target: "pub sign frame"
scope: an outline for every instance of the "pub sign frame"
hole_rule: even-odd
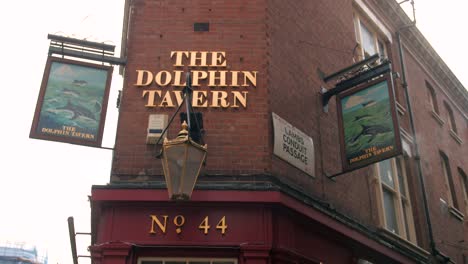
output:
[[[40,139],[95,147],[101,146],[113,68],[114,67],[49,56],[46,64],[30,133],[30,138]]]
[[[396,110],[392,76],[390,72],[373,80],[359,85],[345,92],[338,94],[337,99],[337,104],[342,166],[344,171],[351,171],[402,154],[402,148],[400,130]]]

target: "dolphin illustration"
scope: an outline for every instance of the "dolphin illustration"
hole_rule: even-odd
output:
[[[371,115],[366,114],[359,116],[355,116],[355,117],[354,121],[358,121],[362,119],[369,118],[367,117],[371,117]]]
[[[73,85],[78,86],[84,86],[88,84],[86,81],[82,80],[74,80],[72,83]]]
[[[67,110],[73,113],[73,114],[71,117],[72,120],[77,118],[81,116],[82,117],[84,117],[97,121],[94,113],[85,107],[82,106],[78,104],[72,104],[70,100],[69,99],[67,103],[65,106],[57,108],[57,110]]]
[[[365,102],[361,104],[363,106],[361,107],[366,107],[371,106],[377,103],[373,100],[371,100],[366,102]]]
[[[61,92],[61,93],[65,95],[69,95],[75,97],[76,97],[80,96],[79,92],[75,91],[71,89],[69,89],[64,87]]]
[[[364,125],[360,124],[360,125],[362,128],[361,132],[357,135],[351,140],[351,144],[355,144],[360,137],[365,136],[370,136],[368,143],[370,142],[379,134],[387,133],[392,131],[391,129],[385,126],[379,125]]]
[[[52,98],[45,100],[50,103],[56,103],[60,101],[56,98]]]

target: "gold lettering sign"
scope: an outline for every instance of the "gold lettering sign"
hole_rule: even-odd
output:
[[[223,51],[171,51],[169,58],[174,61],[173,67],[188,67],[192,75],[192,86],[194,90],[191,103],[193,107],[206,108],[247,108],[249,88],[256,88],[257,84],[257,71],[238,71],[220,70],[227,67],[226,53]],[[172,70],[162,70],[157,72],[153,72],[149,70],[141,69],[136,71],[136,80],[135,87],[140,88],[145,88],[142,92],[142,97],[145,101],[145,107],[151,108],[164,107],[170,108],[179,106],[183,100],[183,95],[181,89],[186,86],[185,77],[186,75],[184,71],[178,69]],[[149,88],[154,85],[158,88]],[[223,90],[215,90],[220,87]]]
[[[78,132],[76,131],[76,127],[70,126],[62,126],[62,128],[60,129],[55,129],[44,127],[41,130],[42,133],[50,135],[55,135],[72,137],[77,138],[90,140],[94,140],[95,138],[94,134]]]
[[[159,234],[164,235],[168,232],[168,215],[150,215],[151,222],[150,227],[149,234],[153,234],[155,235]],[[175,227],[174,231],[178,234],[181,234],[186,221],[185,217],[182,215],[178,215],[173,217],[172,221],[173,227]],[[198,228],[204,235],[208,234],[212,228],[210,224],[210,220],[208,216],[205,216],[199,223]],[[221,235],[225,235],[228,228],[226,217],[222,216],[216,223],[215,230],[221,233]],[[171,231],[171,228],[169,228],[169,231]]]

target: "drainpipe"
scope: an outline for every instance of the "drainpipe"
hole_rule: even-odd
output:
[[[422,172],[421,159],[417,142],[416,133],[414,122],[414,119],[411,102],[409,97],[407,80],[406,79],[406,71],[404,61],[403,50],[400,33],[404,29],[406,29],[415,26],[415,20],[412,24],[403,27],[399,29],[396,33],[399,51],[399,56],[401,68],[402,84],[404,89],[409,116],[410,125],[412,134],[414,140],[415,158],[417,168],[418,178],[419,178],[422,191],[424,211],[428,230],[431,253],[435,258],[440,257],[442,258],[444,263],[453,263],[451,259],[443,254],[437,250],[433,235],[433,233],[429,210],[424,178]]]

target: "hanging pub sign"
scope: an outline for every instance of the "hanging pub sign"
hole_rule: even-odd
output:
[[[109,66],[100,65],[64,59],[50,56],[47,61],[32,126],[30,133],[31,138],[42,139],[97,147],[101,145],[103,131],[112,72],[113,68]]]
[[[338,95],[338,102],[337,102],[339,121],[339,127],[342,159],[344,171],[348,171],[363,167],[400,154],[402,153],[399,129],[396,113],[391,74],[387,74],[382,77],[356,87]]]

